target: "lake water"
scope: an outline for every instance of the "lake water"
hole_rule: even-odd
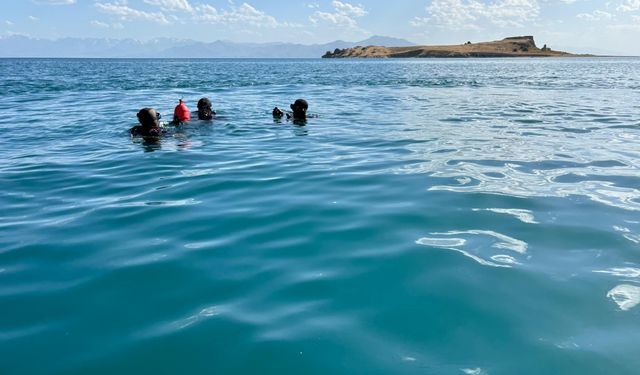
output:
[[[640,370],[640,64],[640,59],[584,59],[356,60],[0,60],[0,372],[8,374],[513,374],[637,374]],[[154,144],[129,138],[139,108],[153,105],[168,119],[181,96],[193,110],[200,96],[210,97],[220,117],[211,123],[193,122]],[[303,126],[271,119],[273,106],[285,107],[299,96],[310,101],[309,112],[319,115]]]

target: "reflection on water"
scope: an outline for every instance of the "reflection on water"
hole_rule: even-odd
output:
[[[631,309],[640,304],[640,286],[623,284],[617,286],[611,290],[607,293],[607,297],[611,298],[620,308],[621,310],[626,311]]]
[[[416,243],[421,245],[452,250],[460,253],[474,260],[483,265],[497,267],[509,267],[520,264],[514,257],[508,254],[483,254],[486,252],[492,253],[496,249],[506,249],[524,255],[527,251],[528,246],[526,242],[493,231],[475,230],[467,231],[450,231],[446,233],[431,233],[432,236],[439,236],[437,237],[424,237],[417,240]],[[452,238],[448,236],[461,236],[470,238]]]
[[[530,210],[518,209],[511,209],[489,208],[485,209],[473,209],[473,211],[481,211],[483,210],[496,213],[500,213],[514,216],[516,218],[524,223],[533,224],[538,224]]]

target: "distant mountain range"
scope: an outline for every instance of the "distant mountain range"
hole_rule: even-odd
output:
[[[59,58],[66,57],[89,58],[318,58],[330,51],[358,46],[381,45],[391,47],[398,46],[412,46],[416,44],[402,39],[380,36],[374,36],[365,40],[357,42],[336,41],[329,43],[308,45],[289,43],[238,43],[229,41],[201,42],[192,40],[161,38],[148,41],[140,41],[132,39],[68,38],[64,38],[55,40],[30,38],[25,36],[14,35],[0,38],[0,57],[46,57]]]

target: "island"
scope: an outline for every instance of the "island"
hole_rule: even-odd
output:
[[[322,58],[460,58],[479,57],[483,58],[494,57],[564,57],[587,56],[552,50],[545,45],[541,48],[537,48],[533,36],[516,36],[497,41],[474,43],[468,42],[458,45],[415,46],[403,47],[364,46],[328,51]]]

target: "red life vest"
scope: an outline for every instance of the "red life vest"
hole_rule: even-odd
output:
[[[174,118],[180,121],[189,121],[190,119],[190,112],[185,103],[181,100],[180,100],[179,104],[175,107],[174,114]]]

